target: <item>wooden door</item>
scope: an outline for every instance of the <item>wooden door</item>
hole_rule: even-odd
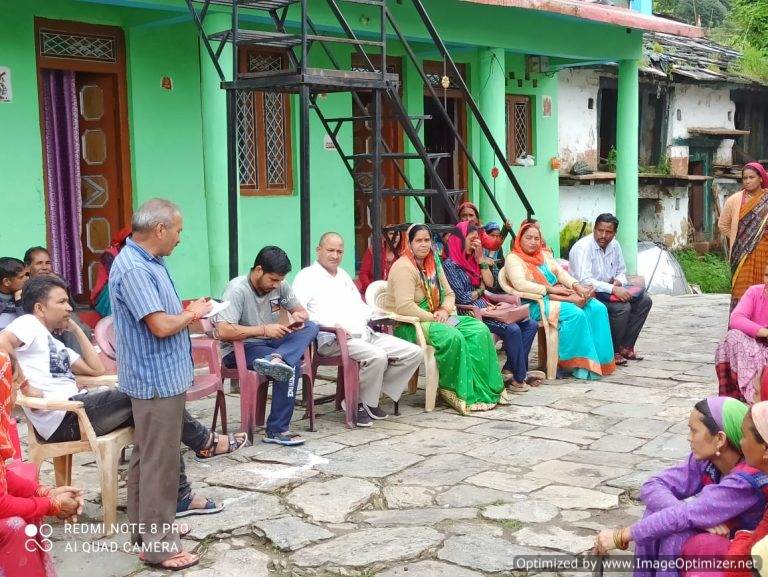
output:
[[[373,165],[370,159],[355,159],[354,169],[357,176],[354,193],[355,213],[355,246],[356,268],[359,268],[362,257],[369,245],[372,233],[371,212],[371,198]],[[382,102],[382,139],[392,152],[403,152],[403,135],[401,127],[395,119],[391,104],[383,97]],[[372,125],[370,121],[356,120],[353,124],[353,150],[355,155],[372,152],[373,141],[372,136]],[[383,198],[381,210],[382,225],[403,223],[405,218],[404,198],[388,196]],[[382,162],[382,188],[397,189],[404,187],[404,183],[398,171],[396,161],[402,167],[402,160],[390,160]],[[397,58],[389,58],[387,62],[387,70],[391,73],[401,74],[401,60]],[[357,93],[363,105],[368,108],[372,100],[372,93]],[[353,102],[353,116],[359,117],[368,115]],[[356,56],[353,59],[353,66],[367,71],[360,58]],[[380,60],[376,56],[371,56],[373,63],[378,66]]]
[[[96,267],[102,253],[110,244],[112,236],[127,223],[123,221],[120,203],[120,166],[118,138],[119,130],[116,94],[116,76],[112,74],[92,73],[76,73],[79,119],[82,208],[83,284],[88,293],[95,282]]]

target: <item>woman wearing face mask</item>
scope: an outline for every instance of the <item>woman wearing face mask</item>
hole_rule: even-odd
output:
[[[9,437],[10,415],[14,404],[16,388],[24,383],[18,382],[18,370],[7,353],[0,351],[0,574],[4,577],[55,577],[56,573],[53,563],[42,542],[34,542],[31,547],[28,541],[38,539],[25,534],[25,528],[31,524],[39,527],[46,515],[76,521],[76,516],[82,512],[83,503],[82,492],[78,489],[68,486],[53,488],[43,486],[18,475],[13,468],[6,469],[5,462],[15,454]]]
[[[749,287],[761,283],[764,266],[768,265],[768,191],[768,174],[761,164],[754,162],[745,165],[742,172],[742,190],[727,199],[718,222],[718,227],[721,233],[728,238],[730,264],[732,276],[731,310]]]
[[[683,547],[690,538],[701,533],[728,536],[737,530],[754,528],[762,515],[765,500],[759,486],[768,481],[768,476],[745,463],[739,448],[742,438],[742,424],[748,409],[746,405],[734,399],[725,397],[710,397],[695,405],[689,419],[689,438],[691,453],[685,461],[652,477],[641,488],[640,497],[647,507],[643,519],[629,527],[601,531],[596,540],[595,553],[604,554],[613,549],[627,549],[631,542],[635,542],[635,558],[647,561],[669,562],[669,566],[654,571],[646,568],[635,568],[634,577],[675,577],[679,574],[672,561],[683,556]]]
[[[409,228],[403,254],[393,265],[388,278],[387,309],[404,316],[416,317],[421,321],[427,341],[434,349],[439,371],[439,384],[441,397],[461,414],[492,409],[498,404],[509,404],[509,398],[501,376],[494,344],[490,331],[480,320],[467,316],[456,316],[454,293],[446,278],[439,258],[434,254],[430,230],[425,224],[415,224]],[[416,343],[415,330],[412,325],[401,325],[395,331],[396,336]]]

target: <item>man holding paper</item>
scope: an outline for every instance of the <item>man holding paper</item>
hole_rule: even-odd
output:
[[[293,289],[298,299],[308,310],[311,319],[321,325],[342,327],[349,335],[347,345],[350,357],[359,363],[360,400],[357,412],[357,426],[370,427],[373,420],[385,419],[388,415],[378,406],[382,391],[394,401],[398,401],[408,382],[422,361],[422,352],[419,346],[390,335],[375,332],[367,325],[374,315],[373,309],[363,302],[357,289],[348,273],[339,267],[344,253],[344,243],[342,237],[334,232],[326,232],[320,239],[316,252],[318,260],[310,266],[301,270],[293,282]],[[339,347],[334,334],[321,332],[318,336],[318,354],[325,356],[333,356],[339,354]]]
[[[604,213],[597,216],[592,235],[581,239],[573,245],[569,254],[570,274],[583,285],[588,284],[595,288],[595,297],[605,303],[608,310],[616,364],[626,364],[627,360],[642,360],[633,350],[652,306],[652,301],[641,287],[631,286],[626,275],[626,267],[620,244],[614,239],[620,222],[613,214]]]

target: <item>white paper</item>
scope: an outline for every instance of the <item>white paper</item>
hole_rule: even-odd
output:
[[[11,71],[9,67],[0,66],[0,102],[12,102],[12,97]]]
[[[213,305],[211,311],[205,315],[202,316],[202,318],[210,318],[216,316],[229,306],[229,301],[224,301],[220,302],[216,301],[212,301]]]

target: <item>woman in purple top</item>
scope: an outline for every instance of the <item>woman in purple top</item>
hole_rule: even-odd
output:
[[[745,464],[739,448],[742,422],[747,410],[746,405],[734,399],[725,397],[711,397],[696,404],[689,419],[689,438],[691,453],[684,462],[651,478],[642,486],[640,495],[647,508],[643,519],[629,527],[601,531],[596,539],[595,552],[601,555],[613,549],[627,550],[630,542],[635,542],[635,558],[637,563],[660,562],[656,568],[636,566],[634,577],[677,577],[678,573],[672,562],[680,557],[685,541],[697,533],[706,532],[727,536],[739,529],[753,529],[761,519],[765,503],[760,486],[768,480],[765,474]]]
[[[716,371],[719,383],[719,395],[728,396],[753,404],[768,399],[768,319],[768,266],[764,270],[764,284],[754,285],[748,288],[730,315],[729,330],[725,338],[718,346],[716,352]]]

